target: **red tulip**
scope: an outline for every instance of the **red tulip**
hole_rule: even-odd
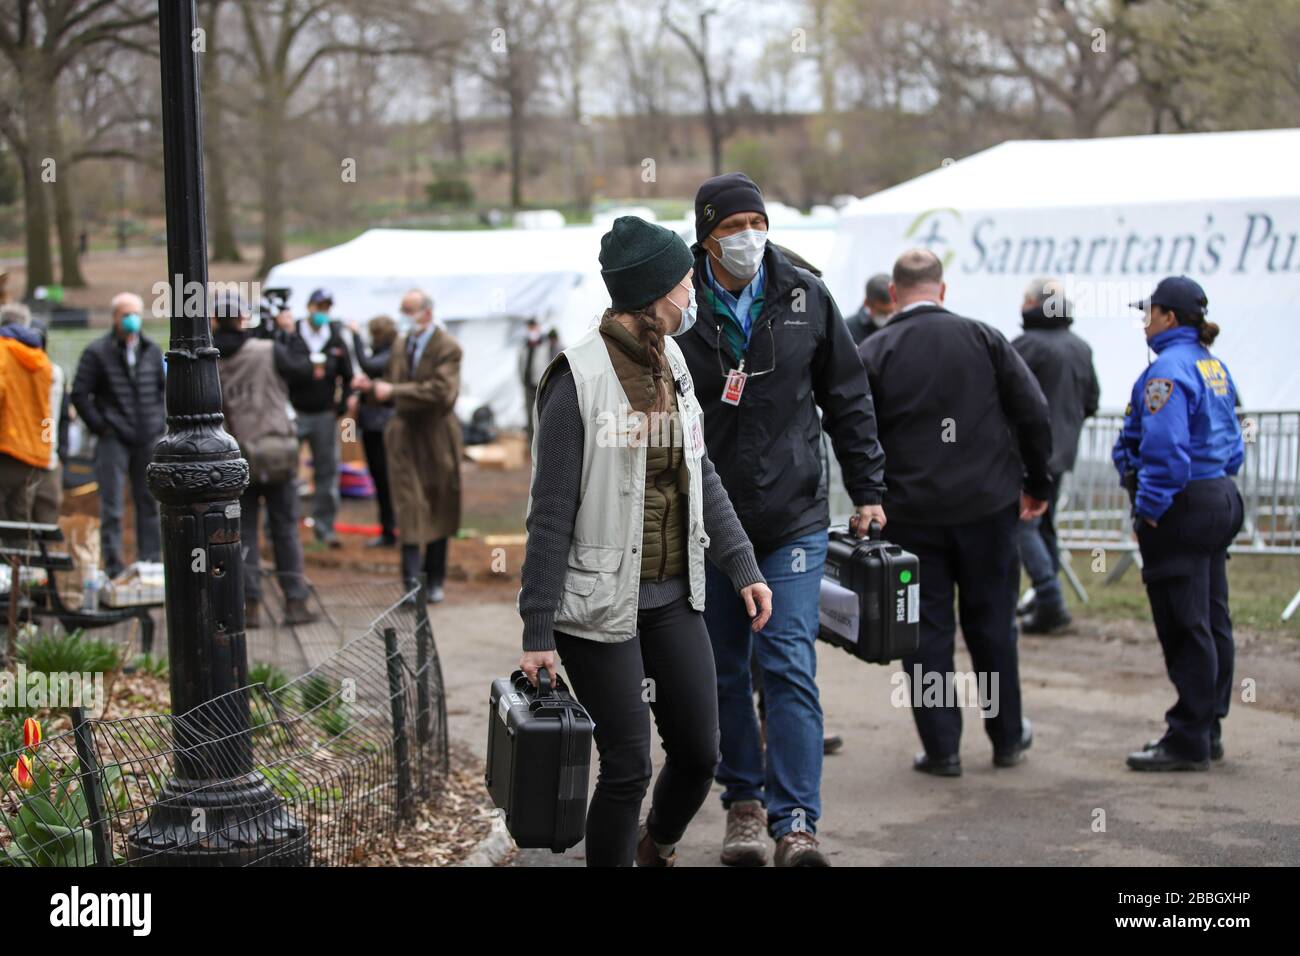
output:
[[[30,758],[25,754],[19,757],[17,762],[11,773],[14,780],[21,789],[26,790],[30,790],[34,784],[34,778],[32,772],[32,766]]]
[[[23,736],[24,746],[30,750],[35,750],[41,742],[42,738],[42,733],[40,723],[34,718],[28,718],[24,721],[23,730]]]

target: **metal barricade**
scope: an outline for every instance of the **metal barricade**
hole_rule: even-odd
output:
[[[1300,524],[1297,520],[1297,497],[1300,490],[1300,411],[1245,411],[1239,412],[1245,446],[1245,457],[1236,482],[1243,498],[1244,516],[1243,528],[1230,549],[1233,553],[1300,555]],[[1064,477],[1056,513],[1057,534],[1063,550],[1072,551],[1101,549],[1124,553],[1106,581],[1115,580],[1140,559],[1131,525],[1130,506],[1110,456],[1124,419],[1122,414],[1107,411],[1087,420],[1080,437],[1079,454],[1073,471]],[[1300,605],[1300,593],[1296,594],[1282,617],[1288,620]]]

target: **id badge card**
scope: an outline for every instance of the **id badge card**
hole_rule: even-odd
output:
[[[726,383],[721,398],[723,402],[735,406],[739,405],[748,375],[739,369],[732,369],[727,376]]]
[[[701,417],[697,414],[689,417],[686,427],[686,444],[692,459],[698,459],[703,455],[705,448],[705,442],[702,430]]]

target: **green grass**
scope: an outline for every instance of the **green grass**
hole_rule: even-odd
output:
[[[1231,614],[1235,625],[1269,633],[1300,639],[1300,611],[1288,622],[1281,622],[1281,615],[1287,604],[1300,588],[1300,556],[1242,554],[1233,556],[1228,563]],[[1109,585],[1103,582],[1120,557],[1120,552],[1107,552],[1105,570],[1092,571],[1093,555],[1087,552],[1075,552],[1072,557],[1071,565],[1091,598],[1086,608],[1078,601],[1068,583],[1061,581],[1071,610],[1106,619],[1150,620],[1150,609],[1137,566],[1130,567],[1119,581]],[[1029,586],[1028,580],[1022,577],[1022,591]]]

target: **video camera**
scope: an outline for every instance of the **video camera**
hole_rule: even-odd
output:
[[[270,288],[262,290],[262,297],[255,316],[251,317],[250,330],[258,337],[271,338],[277,333],[276,316],[287,308],[292,290],[287,288]]]

